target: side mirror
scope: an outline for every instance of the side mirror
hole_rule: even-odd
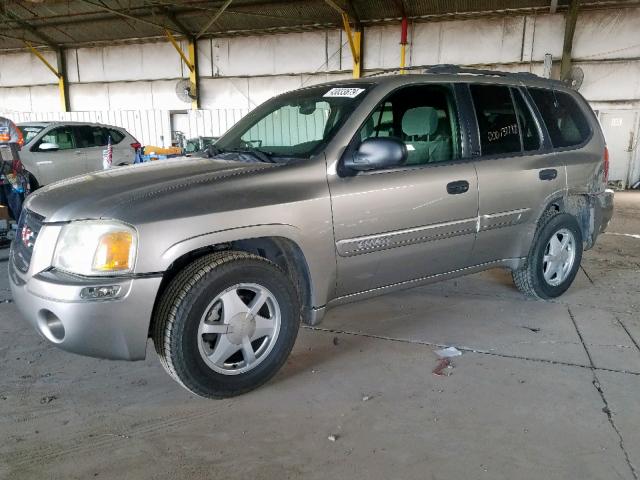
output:
[[[52,143],[41,143],[38,148],[39,151],[56,151],[60,148],[58,144]]]
[[[392,137],[378,137],[366,139],[362,142],[353,156],[345,159],[344,166],[350,169],[358,171],[364,171],[387,168],[404,165],[408,156],[406,145],[401,141]]]

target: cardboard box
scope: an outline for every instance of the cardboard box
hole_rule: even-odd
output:
[[[0,205],[0,220],[10,220],[10,215],[8,207],[3,205]]]

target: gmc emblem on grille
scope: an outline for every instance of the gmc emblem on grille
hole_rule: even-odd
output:
[[[27,226],[23,226],[21,233],[21,238],[24,245],[29,249],[33,247],[34,232]]]

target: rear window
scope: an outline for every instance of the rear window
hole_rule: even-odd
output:
[[[505,86],[487,85],[471,85],[470,87],[477,118],[481,145],[482,155],[499,155],[521,153],[521,142],[516,113],[509,88]]]
[[[114,129],[108,129],[108,133],[111,137],[112,144],[116,144],[123,140],[125,136],[123,133],[118,130]]]
[[[589,124],[587,119],[573,97],[565,93],[547,89],[531,88],[527,88],[538,108],[547,128],[553,146],[557,148],[575,146],[581,144],[587,140],[591,132]]]

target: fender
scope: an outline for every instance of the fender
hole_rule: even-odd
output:
[[[269,237],[279,237],[287,239],[296,244],[300,249],[306,261],[310,276],[311,292],[311,304],[314,308],[323,307],[334,294],[336,278],[335,250],[331,250],[331,261],[327,261],[327,245],[321,245],[321,241],[314,241],[303,235],[300,229],[292,225],[275,223],[246,226],[209,232],[185,239],[172,245],[161,254],[159,265],[161,271],[165,271],[179,258],[191,252],[216,245],[237,241]]]

